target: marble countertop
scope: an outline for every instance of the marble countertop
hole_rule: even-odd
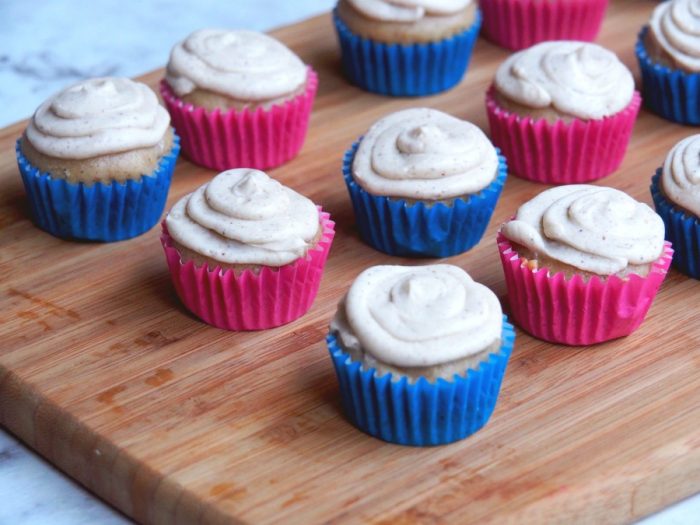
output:
[[[152,0],[130,3],[128,10],[122,0],[101,0],[90,2],[79,0],[46,1],[2,0],[0,6],[0,98],[0,127],[27,117],[41,101],[64,86],[86,77],[110,75],[135,76],[165,64],[171,45],[193,30],[202,27],[240,27],[263,30],[300,20],[331,8],[336,0],[239,0],[232,2],[217,0],[200,0],[196,3],[184,0]],[[0,429],[0,525],[73,525],[77,524],[110,525],[130,523],[128,519],[73,482]],[[642,521],[643,525],[693,525],[700,522],[700,496],[696,496]]]

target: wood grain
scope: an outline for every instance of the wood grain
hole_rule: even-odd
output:
[[[672,271],[641,329],[628,338],[588,348],[568,348],[537,341],[519,332],[498,406],[488,426],[468,440],[449,446],[419,449],[389,445],[358,432],[341,415],[336,382],[323,340],[337,301],[360,270],[371,264],[412,262],[382,255],[360,243],[340,171],[342,152],[380,115],[417,104],[440,108],[485,127],[484,94],[496,68],[508,53],[480,40],[466,81],[447,94],[418,100],[381,98],[350,87],[339,74],[339,59],[329,15],[274,32],[320,72],[321,85],[306,145],[298,159],[270,173],[330,210],[339,227],[318,298],[309,315],[287,326],[259,333],[230,333],[203,325],[184,310],[171,287],[156,228],[137,239],[108,245],[60,241],[32,226],[12,149],[24,122],[0,131],[0,402],[0,422],[40,454],[126,514],[143,523],[468,523],[617,523],[635,520],[700,489],[700,336],[697,301],[700,283]],[[650,203],[649,178],[670,147],[693,130],[666,122],[644,111],[636,126],[627,158],[619,171],[602,182]],[[483,242],[468,254],[449,259],[495,290],[504,300],[505,288],[494,239],[497,225],[544,187],[511,177]],[[655,4],[652,0],[613,1],[599,42],[615,50],[634,71],[633,48],[636,34]],[[213,173],[180,160],[168,204],[211,178]],[[163,73],[158,70],[144,77],[154,86]]]

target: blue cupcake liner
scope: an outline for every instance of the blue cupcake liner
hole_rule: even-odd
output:
[[[392,374],[378,375],[374,368],[366,370],[341,348],[334,334],[329,334],[326,340],[338,379],[343,408],[352,424],[369,435],[396,444],[416,446],[427,446],[447,444],[468,437],[483,427],[495,409],[502,381],[515,339],[515,331],[504,314],[500,351],[491,354],[474,369],[468,369],[464,376],[455,374],[452,381],[438,379],[432,383],[422,377],[412,384],[405,375],[394,381]]]
[[[480,241],[487,227],[507,177],[507,165],[505,157],[498,152],[499,164],[497,176],[491,184],[479,192],[464,198],[455,198],[451,206],[441,203],[427,205],[422,202],[410,204],[403,199],[372,195],[355,182],[352,176],[352,163],[360,141],[356,141],[345,154],[343,162],[343,175],[352,202],[358,230],[363,241],[374,248],[390,255],[416,257],[447,257],[468,251]]]
[[[658,168],[653,178],[650,189],[656,210],[663,220],[665,225],[665,238],[672,243],[674,252],[672,264],[681,272],[695,279],[700,279],[700,220],[687,214],[676,207],[664,195],[660,188],[662,169]]]
[[[482,12],[477,8],[475,22],[464,31],[446,39],[428,43],[406,44],[388,44],[361,37],[353,33],[334,10],[333,18],[341,49],[343,70],[350,82],[365,90],[383,95],[394,96],[426,96],[447,90],[459,83],[467,70],[474,46],[478,36],[482,21]]]
[[[645,26],[639,34],[635,50],[642,76],[643,99],[646,106],[655,113],[666,119],[677,123],[689,125],[700,125],[700,73],[688,73],[659,64],[654,62],[648,54],[644,44],[644,38],[649,28]]]
[[[107,184],[100,182],[89,185],[71,182],[53,177],[30,164],[22,152],[19,139],[16,144],[16,157],[31,209],[34,221],[38,227],[59,238],[110,242],[124,240],[140,235],[154,226],[159,220],[163,211],[180,147],[178,136],[174,134],[172,150],[160,159],[154,172],[139,179],[122,182],[114,181]]]

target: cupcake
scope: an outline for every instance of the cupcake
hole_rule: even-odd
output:
[[[700,125],[700,34],[697,29],[700,24],[700,11],[696,1],[686,0],[673,0],[659,4],[655,9],[649,23],[640,32],[636,47],[636,53],[641,70],[644,99],[648,108],[664,118],[681,124]]]
[[[466,71],[481,24],[481,14],[474,0],[340,0],[333,14],[334,21],[341,49],[343,69],[350,82],[367,91],[389,96],[424,96],[447,90],[459,83]]]
[[[512,55],[498,68],[493,84],[487,93],[486,102],[492,140],[504,153],[514,174],[526,179],[542,183],[561,184],[590,181],[607,176],[619,167],[628,145],[641,100],[635,89],[632,74],[614,53],[594,44],[570,41],[543,42]]]
[[[641,324],[667,272],[673,253],[670,243],[664,242],[664,224],[660,217],[645,204],[636,201],[623,192],[612,188],[588,185],[567,185],[546,190],[520,207],[515,217],[502,226],[497,241],[506,280],[511,313],[516,324],[535,337],[551,342],[572,345],[588,345],[628,335]]]
[[[484,13],[483,33],[485,37],[499,46],[514,50],[524,49],[540,42],[563,39],[585,41],[593,41],[599,32],[609,0],[480,0],[480,6]]]
[[[493,412],[515,337],[513,328],[502,313],[498,299],[490,289],[476,282],[462,269],[451,265],[440,264],[424,266],[373,266],[359,275],[340,304],[330,327],[327,344],[337,374],[343,407],[350,421],[361,430],[373,436],[392,443],[419,446],[446,444],[469,436],[484,426]]]
[[[679,142],[669,153],[662,168],[658,169],[652,179],[651,191],[657,213],[662,217],[665,225],[666,239],[672,243],[674,248],[673,265],[683,273],[700,280],[700,135],[693,135]]]
[[[44,230],[60,238],[102,241],[117,241],[140,235],[157,223],[163,211],[179,149],[179,140],[170,126],[170,118],[152,90],[145,85],[125,78],[93,78],[68,87],[45,101],[35,112],[22,136],[16,143],[17,161],[35,223]]]
[[[220,173],[208,183],[180,199],[169,212],[163,224],[162,242],[175,289],[185,306],[206,323],[228,330],[257,330],[283,325],[301,317],[311,306],[318,290],[324,266],[334,235],[334,225],[329,216],[307,198],[284,186],[260,171],[251,169],[234,169]]]
[[[161,83],[161,94],[175,126],[182,139],[183,152],[192,162],[211,169],[222,170],[241,167],[265,169],[281,165],[297,155],[303,144],[318,83],[317,74],[283,44],[271,37],[257,32],[204,29],[193,33],[172,48],[164,79]]]
[[[474,125],[433,109],[415,108],[393,113],[375,123],[366,134],[346,152],[343,164],[343,174],[351,198],[360,235],[367,244],[387,254],[405,256],[446,257],[467,251],[479,242],[487,226],[506,179],[506,162],[479,128]]]

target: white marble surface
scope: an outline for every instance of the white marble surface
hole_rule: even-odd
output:
[[[202,27],[243,27],[262,30],[295,21],[329,9],[335,0],[148,0],[127,3],[123,0],[0,0],[0,101],[0,127],[28,116],[44,98],[66,85],[88,76],[111,75],[134,76],[163,65],[172,44],[194,29]],[[127,519],[81,488],[0,429],[0,525],[74,525],[78,524],[111,525],[130,523]],[[640,522],[644,525],[697,525],[700,521],[700,497],[695,497]]]

